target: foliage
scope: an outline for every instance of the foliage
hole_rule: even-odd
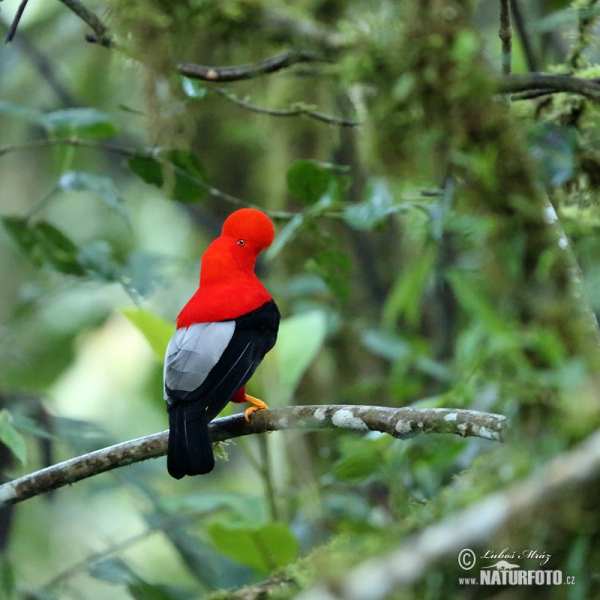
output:
[[[276,223],[277,238],[257,267],[284,315],[277,345],[248,386],[272,405],[349,403],[394,406],[456,407],[502,413],[512,418],[514,437],[506,444],[428,436],[408,440],[326,431],[303,435],[284,432],[223,446],[215,473],[199,480],[170,481],[162,459],[132,466],[57,492],[51,502],[29,501],[0,516],[8,525],[0,537],[0,596],[10,598],[85,598],[186,599],[221,590],[237,590],[246,597],[290,597],[319,580],[337,582],[369,556],[377,557],[433,523],[538,470],[547,461],[591,434],[599,424],[597,311],[600,286],[598,104],[589,96],[535,89],[497,97],[500,59],[497,16],[462,0],[284,2],[236,0],[177,3],[133,0],[93,6],[106,22],[108,47],[84,42],[88,27],[61,3],[28,6],[14,42],[0,50],[0,178],[2,182],[1,274],[0,467],[3,480],[124,439],[152,433],[166,427],[160,365],[178,312],[197,286],[199,257],[232,209],[250,205],[266,211]],[[534,52],[539,69],[592,80],[598,77],[594,39],[599,13],[594,1],[532,3],[526,13],[526,33],[513,33],[513,64],[524,68]],[[585,581],[572,597],[593,595],[598,526],[574,509],[566,525],[550,510],[526,527],[490,541],[551,553],[552,567]],[[455,556],[430,571],[405,597],[462,597]],[[217,71],[240,74],[292,49],[303,59],[262,73],[219,82]],[[181,71],[184,64],[222,65],[200,81]],[[19,2],[2,2],[6,22]]]

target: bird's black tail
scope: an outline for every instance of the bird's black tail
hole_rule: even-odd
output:
[[[180,479],[186,475],[196,475],[205,474],[213,470],[215,462],[208,431],[208,421],[204,409],[199,414],[189,403],[179,401],[169,407],[169,419],[170,429],[168,445],[167,466],[169,474],[176,479]]]

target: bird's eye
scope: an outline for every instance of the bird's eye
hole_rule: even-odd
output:
[[[245,246],[245,241],[243,239],[239,239],[237,242],[237,244],[241,246]]]

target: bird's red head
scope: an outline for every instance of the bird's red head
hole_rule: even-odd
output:
[[[223,226],[222,232],[222,236],[236,239],[237,244],[243,246],[247,246],[258,253],[272,244],[275,234],[274,228],[272,222],[265,214],[258,210],[249,208],[245,208],[236,211],[227,218]]]
[[[275,234],[273,224],[269,218],[259,210],[244,208],[232,213],[224,223],[221,236],[213,241],[204,254],[202,261],[199,289],[184,308],[178,318],[178,327],[187,326],[193,323],[233,319],[260,306],[271,299],[270,295],[255,275],[254,268],[258,254],[272,244]]]

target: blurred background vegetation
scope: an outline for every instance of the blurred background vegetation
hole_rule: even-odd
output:
[[[199,258],[228,215],[239,206],[257,206],[272,216],[279,236],[257,268],[284,315],[280,344],[261,366],[248,389],[271,405],[352,403],[388,406],[457,407],[506,414],[514,424],[508,444],[430,435],[404,441],[368,434],[283,432],[230,443],[212,475],[177,482],[168,478],[163,458],[126,467],[0,512],[0,598],[183,599],[252,585],[244,596],[234,590],[218,597],[292,597],[315,580],[339,577],[368,556],[377,556],[428,525],[528,475],[598,427],[598,333],[593,314],[600,309],[600,252],[598,196],[600,169],[598,91],[584,95],[525,87],[511,97],[495,95],[510,63],[515,73],[544,72],[594,80],[599,74],[596,31],[600,10],[594,0],[512,0],[512,55],[501,54],[499,3],[452,0],[187,0],[95,0],[85,4],[109,26],[105,45],[84,40],[92,31],[64,2],[30,2],[12,44],[0,47],[0,315],[0,469],[5,480],[109,444],[160,431],[168,425],[162,397],[162,351],[178,312],[197,287]],[[540,597],[592,598],[599,585],[597,503],[568,517],[547,513],[507,539],[512,546],[550,552],[553,568],[577,577],[574,588],[536,589]],[[217,66],[254,64],[287,50],[304,51],[310,59],[275,72],[230,83],[181,76],[180,62]],[[455,555],[401,597],[461,597]],[[0,27],[6,33],[20,2],[0,2]],[[300,112],[300,116],[268,115],[268,110]],[[530,588],[509,592],[532,598]]]

